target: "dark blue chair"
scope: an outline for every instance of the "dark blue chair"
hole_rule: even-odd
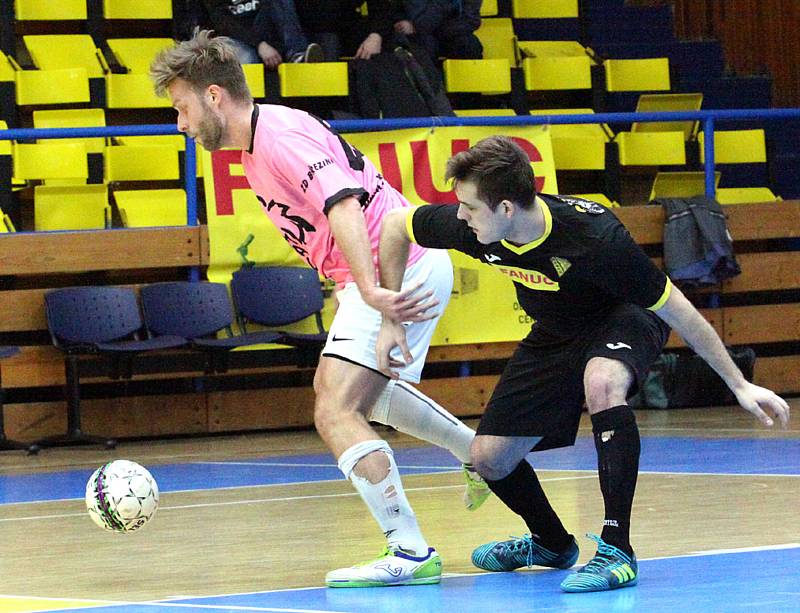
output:
[[[237,335],[233,333],[234,312],[226,285],[221,283],[185,281],[157,283],[143,287],[140,292],[146,328],[157,337],[173,335],[189,339],[194,347],[207,352],[206,372],[227,372],[227,354],[231,349],[258,344],[282,342],[283,335],[277,332],[265,331]],[[224,332],[227,336],[217,337],[218,332]]]
[[[254,324],[279,329],[283,338],[282,342],[305,350],[304,362],[324,345],[327,335],[321,316],[324,303],[324,297],[318,274],[315,270],[308,268],[276,266],[242,268],[232,274],[231,290],[240,326],[247,333],[249,325]],[[313,315],[318,329],[316,333],[299,333],[282,330],[283,326],[300,321]]]
[[[26,449],[31,453],[35,453],[39,451],[37,446],[8,439],[5,434],[3,404],[5,399],[5,393],[2,385],[1,370],[0,373],[0,450],[9,450]],[[19,352],[18,347],[0,346],[0,360],[11,357]]]
[[[41,446],[77,443],[100,443],[111,449],[116,446],[116,441],[82,433],[80,419],[80,355],[95,354],[107,359],[110,367],[106,374],[111,378],[130,378],[132,374],[132,362],[135,355],[142,352],[175,348],[187,345],[188,341],[181,336],[163,336],[148,338],[145,333],[136,293],[130,288],[98,286],[85,287],[75,287],[53,290],[45,294],[45,307],[47,322],[53,344],[65,353],[66,397],[68,412],[68,425],[66,434],[46,438],[36,442]]]

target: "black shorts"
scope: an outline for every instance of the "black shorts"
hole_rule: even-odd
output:
[[[586,364],[592,357],[604,357],[618,360],[626,364],[634,374],[636,380],[628,394],[633,394],[648,368],[659,355],[669,335],[669,327],[653,313],[634,305],[624,304],[615,309],[589,333],[557,344],[538,344],[533,333],[521,342],[507,364],[487,406],[477,430],[478,435],[542,437],[534,451],[566,446],[574,444],[585,397],[583,379]]]

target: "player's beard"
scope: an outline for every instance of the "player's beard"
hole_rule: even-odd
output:
[[[224,127],[222,119],[214,112],[214,110],[203,101],[204,111],[203,117],[196,134],[196,138],[207,151],[212,152],[218,150],[223,146],[224,135]]]

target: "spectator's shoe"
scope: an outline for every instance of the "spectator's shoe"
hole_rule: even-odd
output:
[[[472,552],[472,563],[477,567],[485,570],[497,572],[511,571],[526,566],[541,566],[562,569],[570,568],[576,561],[579,555],[579,549],[574,537],[564,552],[558,553],[552,552],[533,540],[530,534],[526,534],[521,537],[514,537],[510,540],[504,541],[494,541],[478,547]]]
[[[412,556],[401,549],[391,549],[387,547],[377,559],[361,563],[349,568],[342,568],[329,572],[326,577],[326,586],[331,587],[381,587],[399,585],[418,585],[439,583],[441,579],[442,565],[439,555],[433,548],[429,548],[426,555],[421,557]]]
[[[310,43],[306,48],[304,52],[297,53],[292,56],[291,61],[293,63],[318,63],[324,61],[324,53],[322,47],[317,43]]]
[[[491,495],[491,491],[485,480],[473,469],[472,465],[464,463],[462,468],[466,482],[466,486],[463,497],[464,503],[467,510],[473,511],[479,508],[487,499]]]
[[[591,534],[586,535],[598,543],[597,553],[585,566],[578,571],[569,575],[561,584],[561,588],[567,592],[580,592],[603,591],[632,586],[638,584],[638,566],[635,555],[629,556],[624,552],[616,547],[606,543],[598,536]]]

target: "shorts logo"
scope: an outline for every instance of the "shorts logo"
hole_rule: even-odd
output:
[[[618,342],[614,343],[607,343],[606,346],[607,347],[612,350],[618,350],[624,348],[631,349],[633,348],[629,345],[625,343],[621,342]]]
[[[345,341],[349,341],[353,340],[352,338],[338,337],[334,334],[331,340],[333,341],[331,342]]]

